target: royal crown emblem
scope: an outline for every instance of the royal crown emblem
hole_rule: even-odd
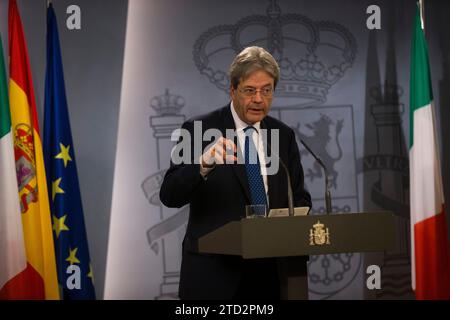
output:
[[[316,245],[329,245],[330,243],[330,236],[329,229],[325,228],[324,224],[319,221],[317,221],[317,223],[313,225],[313,227],[310,231],[310,244],[311,246]]]
[[[329,21],[314,21],[305,16],[293,13],[282,14],[281,9],[274,0],[270,0],[265,15],[250,15],[241,19],[236,24],[214,26],[203,33],[194,44],[193,54],[195,63],[201,74],[206,76],[215,86],[224,91],[228,92],[230,85],[228,74],[228,67],[234,56],[246,47],[252,45],[264,47],[272,54],[279,63],[281,74],[275,93],[278,97],[298,99],[300,97],[306,100],[302,105],[316,105],[324,103],[329,89],[344,76],[346,70],[352,66],[356,55],[356,41],[353,35],[343,26],[337,23]]]
[[[182,96],[178,95],[171,94],[167,88],[164,94],[152,98],[150,102],[150,106],[157,112],[158,116],[175,115],[179,114],[180,110],[185,106],[185,100]]]

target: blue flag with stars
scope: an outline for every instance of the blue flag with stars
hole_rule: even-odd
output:
[[[50,206],[58,272],[58,279],[63,299],[95,299],[94,278],[89,253],[75,158],[75,155],[71,133],[66,96],[56,17],[51,3],[47,11],[47,57],[45,95],[44,124],[44,154]]]

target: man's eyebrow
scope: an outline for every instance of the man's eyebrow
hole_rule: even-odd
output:
[[[272,86],[269,82],[269,84],[263,85],[261,88],[271,87]],[[246,88],[251,88],[256,89],[256,87],[248,85],[243,87]]]

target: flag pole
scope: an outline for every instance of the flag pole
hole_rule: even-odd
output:
[[[45,17],[45,26],[47,29],[47,17],[48,9],[50,5],[51,3],[52,5],[52,0],[46,0],[45,15],[46,19]]]
[[[419,0],[420,15],[421,19],[421,26],[424,33],[425,35],[425,23],[424,12],[425,14],[424,9],[424,0]]]

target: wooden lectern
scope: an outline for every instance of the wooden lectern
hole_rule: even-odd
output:
[[[280,262],[282,299],[307,299],[308,295],[306,266],[300,256],[355,252],[392,251],[395,246],[395,216],[390,212],[374,212],[372,213],[360,213],[298,216],[244,219],[231,222],[205,235],[199,239],[199,252],[205,253],[237,255],[241,256],[245,259],[260,258],[277,258]]]

